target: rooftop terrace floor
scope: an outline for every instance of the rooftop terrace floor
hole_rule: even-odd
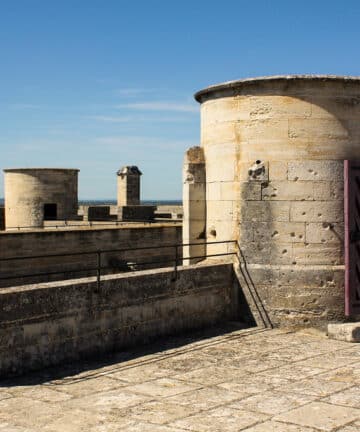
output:
[[[84,362],[60,368],[49,369],[23,377],[0,382],[0,432],[48,432],[52,431],[71,432],[127,432],[131,431],[158,432],[233,432],[237,431],[258,432],[294,432],[329,431],[360,432],[360,345],[330,340],[320,333],[251,329],[228,332],[221,335],[212,333],[172,338],[128,353],[124,352],[100,361]]]

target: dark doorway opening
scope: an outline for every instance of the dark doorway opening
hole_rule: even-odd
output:
[[[57,204],[51,203],[47,203],[45,204],[44,205],[44,220],[56,220],[57,218]]]

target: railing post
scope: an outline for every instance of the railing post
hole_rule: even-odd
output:
[[[178,245],[175,245],[175,254],[174,271],[174,277],[175,281],[177,279],[177,275],[178,271],[177,272],[178,260]]]
[[[101,273],[101,251],[97,251],[97,288],[98,292],[100,291],[100,287]]]

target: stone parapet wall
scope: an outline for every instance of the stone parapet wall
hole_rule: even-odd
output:
[[[80,279],[6,289],[0,290],[0,375],[2,377],[101,354],[120,350],[133,345],[150,341],[161,336],[212,325],[222,321],[237,319],[237,309],[238,287],[231,263],[183,268],[179,269],[176,280],[171,270],[155,270],[126,275],[105,276],[98,291],[95,278]]]
[[[176,219],[180,220],[183,219],[183,206],[181,205],[157,205],[156,208],[155,213],[155,217],[158,218],[165,218]]]
[[[61,280],[75,277],[95,275],[94,270],[80,272],[78,270],[97,267],[97,254],[79,255],[75,254],[100,250],[138,248],[150,246],[164,246],[157,249],[150,249],[122,252],[110,252],[102,254],[101,266],[110,267],[104,272],[111,272],[128,271],[132,268],[146,268],[146,265],[136,266],[141,262],[158,261],[162,263],[149,265],[152,267],[160,266],[165,267],[173,265],[175,253],[173,246],[166,249],[165,245],[181,244],[182,228],[179,224],[168,223],[164,224],[160,224],[125,227],[84,228],[78,227],[54,230],[9,233],[5,232],[0,235],[0,276],[16,276],[16,279],[0,280],[0,286],[9,286],[42,281]],[[28,256],[42,256],[46,257],[25,260],[19,259],[15,261],[1,261],[1,258]],[[36,273],[45,273],[45,275],[26,278],[21,276]],[[76,255],[63,256],[51,258],[46,255],[69,254],[72,253]],[[181,247],[179,247],[179,259],[181,259]],[[59,274],[47,274],[58,270]],[[126,263],[131,263],[130,267]]]
[[[5,228],[5,209],[4,207],[0,207],[0,230],[4,230]]]
[[[110,206],[98,205],[100,206],[83,206],[84,211],[83,216],[83,221],[98,221],[111,220],[110,213]]]
[[[118,209],[117,216],[118,220],[123,221],[150,221],[154,219],[154,213],[157,206],[141,205],[127,205],[125,206],[119,206]]]

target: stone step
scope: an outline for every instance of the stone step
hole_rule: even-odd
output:
[[[330,339],[334,339],[342,341],[351,342],[360,342],[360,322],[354,322],[350,323],[334,323],[328,324],[328,336]]]

